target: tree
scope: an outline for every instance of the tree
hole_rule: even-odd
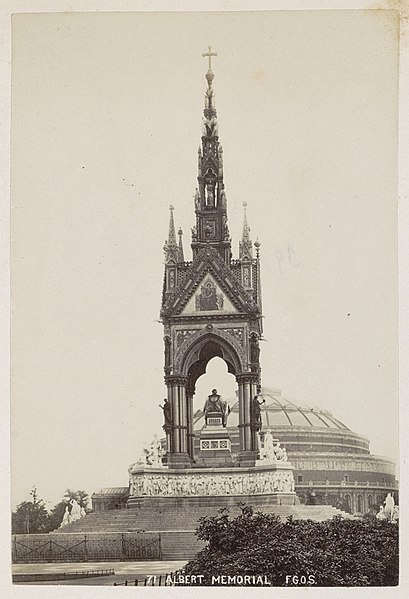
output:
[[[49,520],[47,532],[53,531],[59,528],[63,519],[64,513],[66,508],[68,504],[65,500],[62,500],[53,507],[51,511],[49,516]]]
[[[198,538],[209,543],[185,568],[186,574],[200,574],[204,576],[200,584],[209,585],[214,575],[236,576],[241,575],[266,576],[272,586],[374,586],[392,586],[398,584],[398,525],[387,521],[342,519],[338,516],[329,521],[315,522],[308,520],[295,521],[290,516],[285,523],[273,514],[254,513],[251,507],[240,505],[241,513],[235,518],[230,518],[228,510],[221,510],[217,516],[201,518],[197,533]],[[303,574],[307,584],[299,582]]]
[[[64,499],[67,504],[71,499],[75,499],[81,507],[83,507],[85,511],[90,511],[90,500],[89,495],[86,491],[80,490],[74,491],[70,489],[65,490]]]
[[[32,497],[32,501],[25,501],[18,505],[15,512],[12,515],[12,533],[17,534],[22,533],[29,534],[47,532],[49,523],[49,515],[45,507],[44,501],[38,498],[36,487],[33,487],[30,493]]]

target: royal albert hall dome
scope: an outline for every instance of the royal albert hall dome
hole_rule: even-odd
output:
[[[367,438],[352,431],[328,411],[292,401],[283,397],[280,390],[263,387],[260,396],[266,401],[261,405],[262,427],[260,438],[263,443],[263,434],[270,429],[273,435],[287,451],[288,458],[293,466],[297,494],[302,502],[330,504],[350,512],[360,514],[378,510],[389,491],[393,493],[397,501],[397,483],[395,477],[395,464],[390,458],[371,455]],[[227,428],[231,441],[232,455],[237,454],[239,450],[238,426],[239,422],[239,408],[237,399],[228,402],[231,410],[227,420]],[[199,409],[194,415],[194,430],[197,434],[205,425],[203,412]]]

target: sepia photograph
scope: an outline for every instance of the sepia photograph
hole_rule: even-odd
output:
[[[400,474],[398,376],[399,359],[398,196],[400,12],[392,7],[367,10],[259,10],[19,12],[11,15],[10,249],[11,254],[10,501],[8,558],[13,592],[35,593],[36,587],[169,587],[243,588],[280,587],[301,593],[305,588],[399,587],[399,496]]]

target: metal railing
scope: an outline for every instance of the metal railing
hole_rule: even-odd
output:
[[[75,561],[79,562],[96,561],[123,561],[162,559],[161,536],[159,532],[145,533],[132,533],[107,533],[75,534],[74,538],[67,534],[56,533],[25,535],[13,535],[12,542],[12,563],[61,562]]]

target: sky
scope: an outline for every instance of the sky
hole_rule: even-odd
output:
[[[127,466],[137,459],[144,443],[161,431],[162,413],[158,405],[166,394],[163,378],[163,333],[159,318],[163,273],[163,245],[167,235],[170,203],[174,205],[175,224],[184,231],[185,260],[190,258],[190,230],[194,223],[193,197],[196,181],[207,62],[201,55],[210,43],[218,55],[213,61],[214,85],[224,165],[229,227],[237,257],[245,201],[252,239],[260,241],[265,341],[261,344],[262,384],[280,389],[290,399],[329,410],[354,431],[370,438],[372,453],[398,459],[397,394],[397,125],[398,45],[396,12],[374,11],[276,11],[272,13],[90,13],[13,15],[11,188],[12,196],[12,394],[11,406],[12,506],[28,498],[33,484],[50,507],[61,499],[67,486],[92,492],[100,487],[128,485]],[[194,409],[199,409],[214,385],[225,398],[234,396],[235,382],[216,358],[197,385]]]

